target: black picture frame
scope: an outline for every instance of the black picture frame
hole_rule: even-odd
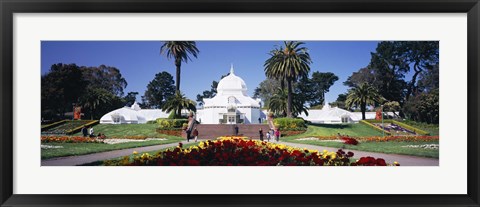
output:
[[[373,206],[384,205],[407,206],[480,206],[479,197],[479,132],[480,128],[478,123],[479,113],[478,107],[479,93],[479,47],[479,20],[480,6],[478,0],[411,0],[407,1],[395,0],[298,0],[262,0],[250,1],[232,0],[228,1],[214,0],[103,0],[74,1],[60,0],[0,0],[1,21],[0,80],[0,109],[1,121],[0,132],[1,136],[0,147],[0,200],[1,206],[187,206]],[[150,13],[162,12],[167,13],[260,13],[278,13],[282,12],[293,13],[450,13],[467,13],[468,23],[468,158],[468,185],[467,194],[463,195],[307,195],[29,195],[13,194],[13,136],[13,110],[15,106],[13,99],[13,17],[14,13],[116,13],[119,12]],[[251,184],[256,187],[261,187],[261,184]]]

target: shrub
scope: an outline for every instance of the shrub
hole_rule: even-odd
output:
[[[282,130],[305,130],[306,126],[305,122],[303,119],[295,118],[277,118],[275,119],[274,120],[274,125]]]
[[[168,119],[160,118],[156,120],[157,124],[159,125],[159,129],[165,129],[178,128],[182,128],[183,124],[188,123],[188,120],[186,119]]]

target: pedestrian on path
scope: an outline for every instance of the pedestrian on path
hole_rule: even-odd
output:
[[[280,136],[280,130],[278,129],[276,129],[275,134],[275,138],[278,143]]]
[[[263,138],[263,131],[261,127],[259,130],[260,141],[264,141]]]
[[[267,130],[266,137],[268,142],[270,142],[271,135],[269,130],[268,132]]]
[[[234,130],[235,128],[235,136],[238,136],[239,130],[238,126],[236,124]]]
[[[192,134],[194,137],[194,141],[197,142],[198,135],[198,131],[196,127],[195,127]]]
[[[95,137],[94,131],[93,127],[90,127],[89,131],[89,135],[91,138]]]

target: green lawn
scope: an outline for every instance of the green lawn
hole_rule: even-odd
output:
[[[160,150],[149,151],[143,152],[138,152],[139,154],[148,153],[152,155],[154,155],[160,152],[164,151],[168,149],[174,149],[174,147],[169,147],[171,148],[167,148]],[[103,161],[98,161],[90,163],[87,163],[80,166],[103,166],[105,160]],[[194,142],[192,143],[183,144],[183,148],[187,148],[191,146],[199,144]],[[110,161],[117,161],[121,160],[125,158],[125,156],[121,157],[115,158],[113,159],[108,160]],[[128,156],[130,161],[133,161],[133,154],[132,154]]]
[[[156,140],[141,142],[132,142],[116,144],[92,143],[46,143],[43,145],[63,146],[63,148],[41,149],[41,159],[47,159],[57,157],[71,156],[88,154],[100,152],[138,147],[156,145],[173,143],[178,142],[184,140],[177,137],[168,137],[167,140]]]
[[[166,136],[156,133],[157,124],[98,124],[93,127],[95,134],[102,133],[106,135],[109,138],[115,137],[116,138],[120,138],[128,136],[146,136],[151,138],[158,137],[164,137]],[[77,136],[82,136],[81,132],[74,134]]]
[[[401,121],[404,123],[412,126],[422,130],[426,131],[430,133],[430,135],[434,136],[438,136],[439,134],[439,125],[437,124],[430,124],[418,122],[412,121],[408,121],[408,120],[406,121]]]
[[[338,133],[355,137],[356,136],[380,136],[383,134],[365,125],[360,123],[354,124],[320,124],[308,125],[308,129],[305,133],[297,135],[285,137],[286,140],[289,140],[302,137],[319,136],[337,136]]]
[[[340,148],[363,151],[372,152],[376,152],[390,154],[400,154],[417,156],[426,157],[439,158],[439,150],[427,149],[411,148],[403,147],[401,146],[412,145],[434,144],[438,144],[438,142],[361,142],[357,145],[347,145],[340,142],[317,141],[315,140],[291,140],[288,142],[292,142],[306,144],[321,146]]]

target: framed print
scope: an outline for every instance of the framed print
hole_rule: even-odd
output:
[[[479,206],[478,115],[479,71],[479,0],[387,1],[302,1],[262,0],[253,2],[233,1],[108,1],[0,1],[2,19],[0,60],[1,68],[1,202],[1,206],[117,206],[214,206],[365,206],[376,205]]]

